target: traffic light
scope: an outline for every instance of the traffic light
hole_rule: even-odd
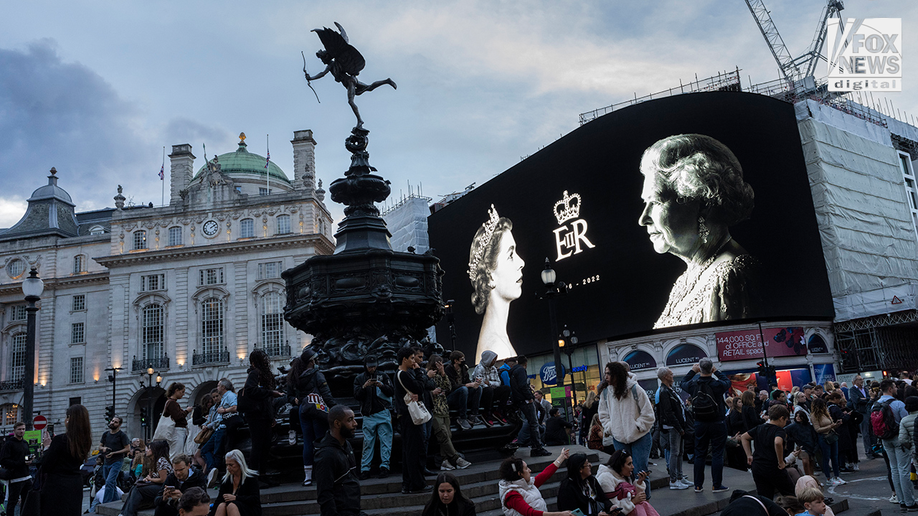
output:
[[[767,369],[763,361],[759,361],[756,365],[758,366],[758,372],[757,370],[758,375],[762,376],[767,378],[768,374],[767,373]]]
[[[147,426],[148,422],[147,417],[148,419],[148,415],[147,408],[145,407],[141,407],[140,412],[140,416],[141,426]]]
[[[115,409],[113,405],[110,405],[106,407],[106,419],[107,421],[111,421],[115,416]]]

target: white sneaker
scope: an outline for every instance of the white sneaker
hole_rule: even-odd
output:
[[[857,463],[853,463],[852,468],[855,471],[859,471],[859,464]]]
[[[834,483],[837,485],[842,485],[847,484],[847,482],[839,477],[837,477],[834,479]]]
[[[889,499],[890,502],[894,504],[898,504],[899,502],[896,493],[893,493],[891,497]]]
[[[675,481],[671,481],[668,487],[672,490],[683,490],[689,488],[690,486],[677,480]]]
[[[684,477],[678,480],[687,487],[692,487],[695,485],[691,481]]]
[[[461,457],[458,457],[456,461],[456,468],[459,469],[465,469],[472,465],[471,464],[471,463]]]
[[[297,434],[295,430],[289,430],[288,433],[288,438],[290,445],[296,445],[297,441]]]
[[[440,470],[443,471],[451,471],[457,469],[446,459],[442,462]]]

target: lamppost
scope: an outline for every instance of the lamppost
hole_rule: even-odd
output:
[[[456,344],[457,336],[455,326],[455,317],[453,307],[455,301],[451,299],[446,302],[444,307],[449,329],[451,342],[451,350],[456,350]]]
[[[112,394],[111,415],[109,416],[109,420],[115,416],[116,412],[115,408],[116,404],[116,382],[117,372],[123,368],[117,367],[113,366],[113,367],[105,369],[105,371],[111,371],[112,374],[108,375],[108,379],[113,385],[112,389]]]
[[[566,323],[558,339],[558,346],[563,347],[568,357],[569,367],[569,373],[571,376],[571,383],[573,398],[573,404],[576,405],[577,401],[576,389],[574,381],[572,358],[572,354],[574,351],[574,347],[580,342],[574,331],[568,329]]]
[[[32,430],[34,386],[35,364],[36,314],[39,309],[36,305],[43,291],[43,281],[37,276],[37,270],[33,267],[30,271],[29,276],[22,281],[22,289],[28,304],[26,308],[27,314],[27,329],[23,383],[23,418],[28,430]]]
[[[563,387],[563,379],[561,375],[562,366],[560,356],[560,349],[554,337],[558,335],[558,328],[555,301],[557,296],[568,293],[568,286],[566,283],[557,281],[557,276],[555,271],[551,268],[549,259],[546,256],[545,263],[545,267],[541,273],[541,278],[546,288],[543,298],[548,300],[549,308],[550,329],[553,342],[553,349],[555,369],[556,386]],[[569,422],[571,418],[569,402],[565,392],[563,400],[566,418]]]
[[[140,378],[141,388],[147,389],[148,405],[148,422],[146,434],[147,441],[149,442],[153,435],[153,430],[154,412],[153,414],[154,405],[153,390],[161,385],[162,377],[152,367],[148,367],[146,371],[140,373]],[[143,377],[145,373],[148,377],[147,383],[145,385]],[[156,384],[153,383],[153,375],[156,374]]]

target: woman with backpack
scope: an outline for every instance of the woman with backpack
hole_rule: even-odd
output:
[[[647,471],[652,442],[651,430],[655,421],[654,410],[646,391],[638,386],[634,375],[629,372],[626,365],[621,362],[609,362],[605,368],[605,378],[609,385],[600,400],[598,413],[606,437],[611,437],[615,450],[627,450],[633,458],[634,470],[639,473]],[[650,498],[650,487],[648,483],[646,497]]]
[[[314,462],[314,443],[322,439],[328,430],[327,414],[329,409],[337,404],[332,395],[324,375],[319,369],[316,362],[317,352],[311,347],[305,347],[300,357],[301,364],[304,369],[297,379],[292,393],[294,402],[298,406],[299,418],[303,433],[303,460],[305,477],[302,486],[308,486],[312,484],[312,473]]]

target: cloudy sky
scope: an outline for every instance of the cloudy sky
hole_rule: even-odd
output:
[[[264,155],[266,135],[270,135],[271,158],[292,177],[292,150],[289,142],[295,130],[313,129],[317,142],[317,174],[327,184],[342,174],[350,162],[342,143],[354,123],[343,88],[329,77],[312,83],[322,101],[318,103],[302,77],[301,51],[305,51],[312,74],[323,68],[314,54],[322,46],[311,29],[340,22],[368,62],[360,77],[365,83],[390,77],[398,83],[397,92],[385,87],[357,98],[370,138],[371,162],[392,184],[395,197],[422,183],[425,196],[436,197],[483,182],[577,127],[577,114],[740,67],[744,85],[777,79],[777,65],[743,0],[558,1],[402,1],[132,2],[71,0],[18,2],[4,8],[0,29],[0,228],[19,221],[31,192],[44,183],[52,165],[80,211],[112,206],[118,183],[131,202],[161,204],[160,164],[173,144],[190,143],[201,166],[203,143],[209,155],[235,151],[238,133],[246,132],[249,151]],[[824,0],[765,0],[792,55],[802,54],[812,40]],[[918,26],[918,3],[913,0],[847,0],[846,17],[900,17],[905,30]],[[918,116],[918,56],[918,33],[903,34],[904,92],[886,95],[897,108]],[[342,208],[331,207],[337,218]]]

